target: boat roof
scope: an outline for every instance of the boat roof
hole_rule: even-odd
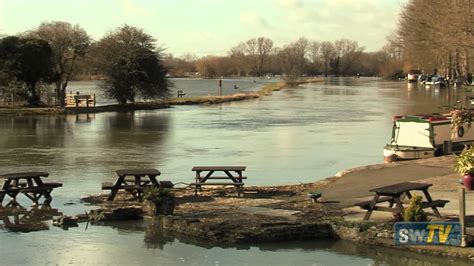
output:
[[[397,115],[393,117],[394,122],[395,121],[404,122],[417,122],[421,123],[440,122],[450,122],[452,117],[448,114],[432,113],[433,114],[429,114],[409,115]]]

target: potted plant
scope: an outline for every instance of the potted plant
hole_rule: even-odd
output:
[[[459,134],[459,130],[463,125],[467,123],[467,126],[470,127],[473,119],[473,115],[472,110],[461,107],[462,108],[457,108],[450,111],[451,119],[451,127],[453,131],[454,132]]]
[[[473,178],[474,172],[474,146],[466,146],[460,154],[456,157],[455,171],[463,175],[463,183],[467,190],[473,190],[474,188],[474,182]]]
[[[169,189],[152,187],[145,191],[144,195],[145,205],[144,207],[146,212],[150,215],[161,215],[159,214],[168,215],[173,215],[175,206],[174,196]]]

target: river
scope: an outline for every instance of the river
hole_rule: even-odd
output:
[[[192,165],[247,165],[247,185],[274,185],[313,182],[335,174],[342,169],[383,162],[382,146],[390,140],[392,115],[424,113],[443,110],[441,106],[454,103],[469,94],[463,89],[449,89],[410,87],[404,82],[389,82],[371,78],[335,78],[323,83],[309,84],[276,92],[269,96],[253,100],[215,105],[179,106],[167,109],[126,113],[115,112],[58,116],[0,117],[0,172],[13,172],[27,170],[44,170],[50,173],[49,179],[64,183],[64,187],[53,191],[53,207],[67,215],[82,213],[92,208],[80,202],[79,197],[100,192],[101,181],[113,180],[116,169],[140,167],[157,168],[163,173],[160,179],[186,183],[193,182]],[[0,256],[5,264],[163,264],[167,263],[204,265],[215,264],[276,264],[331,265],[405,264],[416,265],[423,260],[428,260],[427,265],[450,265],[450,260],[415,255],[375,248],[368,249],[340,241],[315,241],[280,243],[229,247],[212,247],[177,236],[167,236],[153,230],[149,220],[141,222],[113,224],[109,226],[80,226],[66,231],[52,226],[49,220],[40,225],[46,229],[28,233],[17,233],[6,230],[0,230]],[[215,91],[215,81],[174,79],[175,87],[191,95],[208,95]],[[269,81],[229,80],[224,95],[234,90],[233,85],[237,84],[239,90],[254,91]],[[69,88],[73,91],[80,90],[82,94],[96,91],[96,82],[76,82]],[[29,202],[19,196],[20,203],[29,206]],[[200,92],[197,88],[209,88]]]

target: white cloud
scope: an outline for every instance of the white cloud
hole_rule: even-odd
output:
[[[121,1],[123,15],[126,17],[133,18],[138,18],[151,15],[151,11],[145,7],[137,3],[133,0],[122,0],[122,3]]]
[[[360,46],[366,46],[368,51],[378,50],[384,44],[386,35],[396,28],[396,19],[398,12],[400,3],[396,0],[314,0],[310,1],[292,0],[274,0],[274,6],[279,9],[279,17],[277,27],[285,32],[286,36],[280,34],[280,39],[287,39],[288,42],[293,41],[300,37],[305,37],[309,39],[320,41],[331,41],[342,38],[348,38],[358,41]]]
[[[255,13],[250,11],[245,11],[247,12],[242,12],[240,15],[240,19],[241,23],[252,28],[257,27],[255,28],[266,30],[273,28],[271,26],[266,19],[260,16]]]

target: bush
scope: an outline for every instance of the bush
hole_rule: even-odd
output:
[[[461,153],[456,157],[455,170],[457,172],[462,175],[472,174],[474,171],[474,146],[466,146]]]
[[[409,206],[405,208],[403,217],[405,222],[416,221],[427,221],[427,214],[424,212],[422,204],[422,197],[417,195],[415,195],[410,199]]]
[[[147,189],[144,194],[144,200],[150,201],[156,204],[158,204],[162,203],[165,198],[168,198],[173,196],[169,189],[165,189],[161,188],[152,187],[148,189]]]

